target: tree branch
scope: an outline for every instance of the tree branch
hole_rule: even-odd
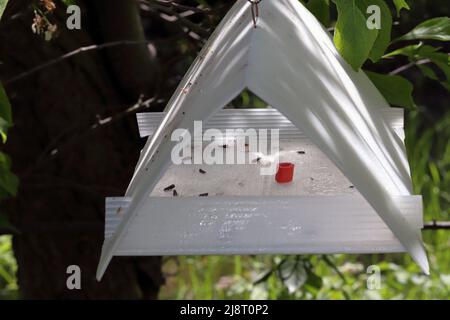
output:
[[[174,3],[169,1],[164,3],[160,1],[153,1],[139,0],[140,3],[143,4],[149,8],[162,12],[173,17],[175,21],[179,22],[182,26],[204,38],[210,35],[209,31],[196,24],[185,18],[184,14],[178,12],[174,10]],[[170,5],[167,4],[170,3]],[[193,9],[188,9],[191,10]]]
[[[449,230],[450,228],[450,221],[433,221],[431,222],[426,222],[424,225],[424,230]]]
[[[97,44],[81,47],[77,49],[56,58],[48,61],[33,68],[27,71],[21,73],[3,82],[5,86],[11,84],[36,73],[68,59],[85,52],[100,50],[113,47],[131,45],[137,45],[148,44],[148,41],[115,41],[101,44]]]
[[[395,69],[388,74],[390,75],[396,75],[409,69],[412,67],[419,65],[426,64],[432,62],[428,59],[421,59],[423,60],[414,61],[407,64],[396,69]]]
[[[142,94],[149,96],[154,96],[155,84],[159,74],[159,66],[156,60],[156,56],[146,43],[146,36],[142,22],[138,3],[132,0],[96,0],[92,2],[97,12],[95,19],[99,26],[101,31],[102,42],[125,41],[133,41],[142,42],[142,44],[132,47],[121,47],[105,51],[116,83],[120,89],[120,93],[125,97],[127,101],[132,101],[138,98]]]
[[[179,9],[187,11],[191,11],[197,13],[209,13],[211,12],[210,8],[202,8],[202,6],[197,6],[197,7],[186,5],[180,4],[174,1],[162,0],[150,0],[145,1],[148,2],[159,3],[160,5],[175,9]]]

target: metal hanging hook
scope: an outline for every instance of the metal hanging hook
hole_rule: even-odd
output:
[[[254,26],[256,29],[257,20],[259,16],[259,3],[263,0],[246,0],[251,3],[252,21],[253,19]]]

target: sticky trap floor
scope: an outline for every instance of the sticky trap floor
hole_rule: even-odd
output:
[[[136,216],[115,255],[180,255],[203,254],[251,254],[274,253],[338,253],[398,252],[405,250],[389,229],[372,208],[347,179],[317,147],[306,139],[291,141],[283,139],[280,143],[280,160],[295,163],[294,182],[279,185],[272,176],[259,175],[261,167],[271,164],[263,155],[257,154],[258,161],[245,165],[172,165],[149,195],[142,211]],[[110,238],[125,213],[129,198],[107,198],[105,238]],[[397,197],[405,218],[419,230],[422,226],[421,215],[421,197]]]

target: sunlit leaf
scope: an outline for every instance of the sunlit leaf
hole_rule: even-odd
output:
[[[338,19],[335,30],[334,41],[337,48],[346,61],[357,71],[368,58],[378,35],[378,30],[369,30],[367,27],[367,20],[365,16],[358,7],[355,0],[335,0],[338,11]]]
[[[376,39],[370,52],[369,57],[373,62],[376,62],[383,56],[391,41],[392,21],[392,17],[391,10],[383,0],[357,0],[358,7],[364,14],[370,6],[375,5],[379,7],[381,15],[380,20],[380,28],[378,31]]]
[[[423,40],[427,39],[432,40],[446,41],[450,41],[450,17],[438,17],[426,21],[420,24],[408,33],[397,39],[397,41],[402,40]]]

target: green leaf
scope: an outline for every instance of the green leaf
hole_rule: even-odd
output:
[[[334,42],[338,50],[345,60],[357,71],[367,59],[378,36],[378,30],[369,30],[366,23],[367,19],[358,7],[354,0],[335,0],[338,11],[338,20],[336,26],[334,38]]]
[[[11,160],[7,155],[0,151],[0,199],[9,196],[15,196],[18,190],[19,182],[18,178],[11,172]]]
[[[329,0],[309,0],[306,6],[310,12],[314,14],[314,15],[324,26],[328,26],[330,22],[330,13]]]
[[[8,3],[8,0],[0,0],[0,19],[2,18],[4,11]]]
[[[377,62],[383,56],[391,41],[391,37],[392,25],[393,21],[392,16],[390,9],[387,5],[383,0],[357,0],[358,6],[363,13],[366,13],[369,7],[375,5],[380,8],[381,18],[380,24],[380,29],[378,29],[377,37],[370,52],[369,57],[373,62]]]
[[[307,272],[304,267],[303,263],[299,262],[297,257],[288,258],[284,263],[280,264],[278,271],[283,283],[291,294],[296,291],[304,285],[307,279]]]
[[[397,11],[397,16],[400,16],[400,12],[403,8],[404,9],[410,10],[409,4],[405,1],[407,0],[393,0],[395,6]]]
[[[446,89],[446,90],[450,91],[450,84],[445,82],[441,82],[441,86],[442,84]]]
[[[3,142],[6,142],[7,135],[7,131],[8,129],[12,124],[11,106],[9,100],[5,91],[3,87],[0,82],[0,134],[2,138]]]
[[[73,5],[76,4],[76,0],[62,0],[63,3],[67,6]]]
[[[305,285],[307,285],[317,290],[318,290],[322,287],[323,283],[322,278],[318,276],[318,275],[311,271],[308,271],[307,274],[308,276],[307,281]]]
[[[408,108],[414,108],[415,106],[412,96],[413,89],[413,85],[406,79],[400,76],[396,75],[385,75],[372,72],[366,71],[366,73],[374,84],[385,98],[391,105]]]
[[[0,116],[0,135],[3,142],[4,143],[6,142],[7,138],[7,132],[10,127],[10,124],[2,118]]]
[[[445,63],[448,63],[450,60],[450,56],[446,53],[438,51],[441,49],[429,45],[425,45],[421,43],[422,44],[405,46],[385,55],[384,57],[391,57],[399,55],[403,55],[409,57],[412,61],[417,60],[425,58],[428,58]]]
[[[424,39],[443,41],[450,41],[450,17],[438,17],[426,21],[416,26],[413,30],[399,38],[395,41],[408,40],[426,40]]]
[[[425,65],[422,65],[418,64],[417,66],[425,76],[433,80],[439,81],[439,79],[434,71],[429,67]]]

